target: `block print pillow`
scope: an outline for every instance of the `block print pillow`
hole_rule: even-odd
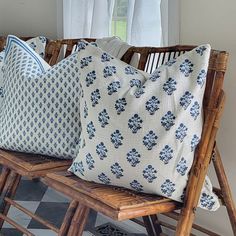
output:
[[[47,41],[45,37],[44,36],[40,36],[31,39],[25,42],[30,46],[31,48],[43,58],[44,58],[45,53],[46,41]],[[2,99],[4,94],[3,89],[3,74],[2,69],[4,61],[5,54],[5,50],[4,49],[1,53],[0,51],[0,107],[1,105]]]
[[[79,61],[83,62],[80,73],[81,92],[80,105],[82,130],[81,137],[81,147],[77,156],[69,170],[81,178],[87,180],[105,184],[121,186],[134,190],[154,194],[159,194],[182,202],[184,189],[186,185],[189,171],[191,167],[194,155],[194,150],[201,137],[202,125],[202,102],[210,52],[210,45],[201,46],[160,67],[151,75],[137,70],[89,44],[85,44],[79,55]],[[217,198],[211,191],[211,184],[207,183],[202,192],[200,206],[209,210],[216,210],[219,205]]]
[[[80,63],[77,59],[77,54],[72,55],[59,63],[52,68],[24,42],[13,36],[9,36],[7,42],[4,69],[4,89],[5,89],[0,117],[0,147],[6,149],[25,152],[42,154],[60,158],[71,158],[75,157],[80,133],[79,106],[79,83],[78,72]]]

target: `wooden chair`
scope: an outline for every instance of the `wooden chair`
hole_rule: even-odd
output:
[[[44,179],[44,182],[56,190],[65,194],[72,199],[71,204],[63,223],[63,231],[59,231],[59,235],[76,236],[81,236],[90,210],[92,209],[105,215],[115,220],[126,220],[130,219],[146,227],[149,236],[163,235],[161,225],[168,227],[176,231],[176,235],[181,236],[193,235],[191,232],[192,227],[208,235],[215,236],[220,235],[193,223],[201,191],[208,168],[209,164],[212,159],[219,182],[220,188],[213,189],[227,209],[234,235],[236,235],[236,212],[231,192],[227,180],[219,152],[215,143],[215,139],[224,105],[225,97],[222,87],[227,64],[228,54],[225,52],[212,50],[209,65],[206,88],[204,96],[204,123],[202,137],[196,151],[193,165],[191,169],[186,191],[184,203],[181,204],[169,199],[163,197],[137,193],[133,191],[122,188],[103,185],[82,180],[72,174],[65,171],[56,173],[48,173]],[[142,48],[132,47],[122,59],[128,63],[134,53],[140,54],[139,68],[151,72],[157,67],[172,58],[192,49],[194,46],[173,46],[175,47],[157,48],[146,47]],[[158,221],[157,214],[163,214],[173,219],[177,220],[177,227]],[[73,208],[75,212],[74,217],[70,214]],[[143,222],[134,218],[143,217]]]
[[[23,233],[27,235],[34,235],[28,231],[8,217],[7,218],[7,214],[11,205],[27,214],[47,227],[56,232],[60,232],[57,228],[48,222],[30,212],[25,208],[18,204],[13,200],[21,179],[23,176],[32,179],[38,179],[53,171],[67,170],[71,164],[71,160],[63,160],[40,155],[22,153],[9,151],[0,149],[0,163],[2,166],[2,170],[0,176],[0,230],[5,220],[6,221],[13,226]],[[73,46],[77,43],[79,39],[75,39],[73,40],[62,40],[52,41],[48,40],[46,47],[45,55],[45,59],[50,65],[54,65],[58,60],[61,52],[64,47],[65,49],[65,54],[61,56],[61,59],[69,55],[72,51]],[[0,37],[0,52],[2,48],[3,49],[6,41],[6,37]],[[31,37],[24,37],[23,40],[27,40]],[[93,42],[93,39],[89,40]]]

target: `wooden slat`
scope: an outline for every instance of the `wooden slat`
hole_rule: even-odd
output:
[[[66,160],[58,159],[50,157],[34,154],[23,153],[17,152],[8,151],[0,149],[0,164],[8,166],[14,169],[21,168],[25,169],[25,171],[36,171],[52,169],[65,166],[69,166],[70,165],[72,161],[70,160]]]
[[[4,200],[12,206],[23,212],[27,215],[34,219],[35,220],[48,228],[57,233],[59,233],[59,229],[53,225],[49,222],[38,216],[31,212],[30,211],[19,204],[11,199],[7,197]]]
[[[61,172],[59,173],[52,173],[48,174],[44,181],[49,185],[53,187],[57,190],[64,193],[70,197],[82,203],[87,205],[97,211],[101,212],[110,217],[114,219],[120,220],[129,219],[140,216],[145,215],[153,214],[157,212],[164,212],[172,210],[179,208],[181,204],[169,199],[164,197],[147,194],[137,193],[133,191],[122,188],[103,185],[82,180],[75,176],[67,172]]]
[[[8,223],[13,226],[18,230],[23,233],[25,234],[23,235],[30,236],[37,236],[35,235],[28,230],[23,227],[11,219],[4,215],[0,213],[0,218],[2,219]]]

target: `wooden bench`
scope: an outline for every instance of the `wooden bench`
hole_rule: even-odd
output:
[[[71,204],[77,207],[74,216],[69,218],[66,216],[63,224],[67,226],[65,232],[59,232],[59,235],[78,236],[82,234],[90,209],[100,212],[115,220],[124,220],[131,219],[147,228],[148,235],[163,235],[161,225],[168,227],[176,231],[176,235],[181,236],[193,235],[191,232],[192,227],[208,235],[215,236],[220,235],[193,223],[201,191],[209,165],[212,159],[219,182],[220,188],[214,188],[215,192],[226,207],[228,212],[234,234],[236,236],[236,212],[231,192],[227,180],[219,152],[215,143],[215,139],[224,105],[225,96],[222,87],[227,63],[228,53],[212,50],[209,65],[206,88],[204,96],[204,115],[205,117],[202,137],[196,151],[193,166],[190,172],[185,198],[183,205],[166,198],[136,193],[130,190],[93,183],[84,181],[67,172],[50,173],[44,178],[44,182],[53,188],[69,196],[72,200]],[[165,48],[131,48],[128,53],[124,56],[123,60],[128,62],[134,53],[140,54],[139,68],[152,72],[156,67],[172,58],[194,48],[186,46],[177,46]],[[160,222],[157,217],[157,214],[163,214],[177,221],[177,226],[170,225],[164,222]],[[137,217],[143,217],[143,221],[135,219]],[[68,222],[72,222],[69,228]]]
[[[26,209],[19,205],[13,200],[21,179],[23,176],[32,179],[38,179],[53,171],[66,170],[68,169],[72,162],[71,160],[63,160],[45,156],[39,155],[15,152],[0,149],[0,164],[2,165],[2,169],[0,177],[0,228],[2,228],[4,221],[6,221],[27,235],[34,235],[27,230],[23,228],[16,222],[7,217],[7,214],[11,205],[26,213],[51,229],[57,232],[57,230],[50,223],[45,221],[41,218],[33,215]],[[45,53],[45,59],[51,66],[58,62],[59,58],[63,59],[63,58],[68,56],[72,52],[72,48],[75,46],[79,39],[75,39],[73,40],[59,40],[55,41],[51,40],[47,40],[46,48]],[[3,49],[6,42],[6,37],[0,37],[0,51]],[[26,40],[30,39],[30,37],[24,37],[21,39]],[[65,49],[65,54],[62,54],[63,49]],[[94,39],[90,39],[90,41],[94,41]]]
[[[70,235],[80,235],[73,226],[77,224],[80,219],[85,223],[89,207],[98,211],[103,212],[99,204],[101,204],[92,192],[99,188],[90,184],[86,185],[83,181],[75,182],[74,176],[65,172],[61,172],[57,174],[51,172],[58,170],[66,170],[70,164],[70,161],[64,161],[36,155],[11,152],[1,150],[0,155],[0,162],[3,166],[3,170],[0,179],[1,200],[0,218],[7,221],[27,235],[34,235],[18,225],[7,217],[8,208],[12,205],[23,211],[60,235],[68,235],[70,229]],[[69,185],[73,186],[74,195],[67,194],[73,199],[67,212],[63,224],[59,229],[47,222],[43,219],[29,212],[24,208],[18,205],[12,200],[20,180],[23,175],[31,178],[43,177],[50,172],[45,180],[50,185],[54,185],[57,190],[71,189]],[[144,223],[133,219],[138,223],[143,224],[147,229],[150,236],[161,231],[160,225],[155,223],[159,219],[153,214],[159,212],[168,212],[180,208],[180,204],[161,197],[144,195],[139,196],[133,192],[126,190],[122,192],[123,199],[118,197],[118,192],[122,190],[118,188],[113,192],[114,188],[109,188],[99,184],[100,193],[104,187],[112,197],[108,199],[100,198],[104,206],[109,205],[112,199],[117,199],[117,202],[112,204],[111,213],[106,215],[118,220],[130,219],[134,217],[143,215]],[[150,73],[158,66],[175,57],[194,48],[191,46],[175,46],[173,47],[163,48],[141,47],[143,48],[134,47],[129,49],[127,53],[123,56],[122,60],[129,63],[134,53],[139,54],[140,58],[138,68],[146,71]],[[216,78],[217,84],[214,103],[212,103],[209,109],[214,106],[214,117],[219,110],[223,100],[223,93],[220,93],[223,81],[224,73],[226,69],[227,53],[223,52],[213,52],[210,63],[210,69],[208,73],[207,86],[204,102],[209,105],[214,78]],[[74,40],[64,40],[50,41],[47,45],[45,59],[52,65],[56,63],[60,57],[66,57],[72,53],[74,48],[79,39]],[[221,185],[221,189],[216,189],[217,194],[223,198],[228,210],[231,214],[231,219],[232,225],[235,224],[235,211],[229,189],[226,185],[227,179]],[[89,200],[93,200],[93,204],[88,206],[84,203],[77,205],[81,196],[80,188],[83,182],[84,190],[87,186],[87,194],[82,195]],[[215,155],[214,163],[218,166],[218,173],[222,172],[223,165],[220,165],[220,155]],[[211,144],[208,148],[209,150],[207,157],[204,163],[208,163],[207,158],[210,159],[215,135],[213,131]],[[131,203],[138,203],[135,215],[131,216],[136,206]],[[203,164],[201,162],[195,161],[196,168]],[[175,214],[165,213],[172,218],[176,218]],[[131,215],[125,218],[124,209]],[[196,205],[196,200],[192,195],[191,200]],[[196,176],[192,174],[194,180],[196,183]],[[70,221],[75,222],[70,227]],[[218,123],[209,118],[214,124]],[[78,230],[83,231],[82,225]],[[85,213],[81,215],[81,208]],[[205,116],[210,112],[207,109]],[[143,212],[138,208],[142,206]],[[190,212],[188,206],[187,215]],[[218,178],[222,178],[221,173]],[[153,212],[148,212],[152,208]],[[122,212],[121,216],[117,212]],[[189,225],[186,230],[190,230]]]

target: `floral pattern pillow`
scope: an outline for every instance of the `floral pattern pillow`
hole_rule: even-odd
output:
[[[202,115],[202,102],[210,52],[210,45],[203,45],[171,61],[160,67],[151,75],[136,69],[124,63],[86,42],[81,42],[79,46],[80,76],[81,92],[80,107],[82,130],[80,138],[80,151],[69,170],[83,179],[104,184],[122,186],[136,191],[162,195],[177,201],[182,201],[189,173],[193,160],[195,148],[201,137],[203,120]],[[212,191],[212,187],[208,179],[202,190],[199,206],[209,210],[216,210],[219,206],[219,202],[216,196]]]
[[[80,123],[79,100],[80,93],[79,74],[80,62],[76,53],[68,57],[52,67],[50,66],[24,42],[14,36],[9,36],[7,42],[5,60],[3,69],[4,85],[4,95],[0,115],[0,148],[22,152],[41,154],[59,158],[70,159],[76,157],[80,133]]]
[[[31,48],[43,58],[44,58],[45,54],[46,41],[47,41],[45,37],[43,36],[40,36],[33,38],[25,42],[31,47]],[[0,107],[1,105],[2,99],[4,95],[3,82],[3,74],[2,69],[4,61],[5,55],[5,48],[4,50],[0,52]]]

